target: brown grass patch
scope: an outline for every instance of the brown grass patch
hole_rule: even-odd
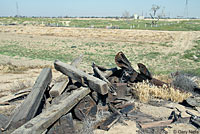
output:
[[[47,67],[52,68],[54,67],[51,65],[44,65],[30,66],[18,66],[13,64],[9,62],[5,64],[0,64],[0,72],[3,73],[10,73],[19,74],[25,72],[23,71],[28,71],[30,69],[37,69],[35,68],[39,69]]]
[[[5,64],[1,64],[0,67],[0,72],[5,73],[21,73],[28,70],[28,68],[23,66],[18,66],[12,64],[12,63],[9,63]]]
[[[142,102],[146,103],[147,102],[152,98],[157,98],[161,99],[168,100],[175,102],[181,102],[186,99],[192,95],[191,93],[180,92],[179,90],[175,90],[173,87],[167,88],[166,86],[160,87],[150,85],[148,81],[147,82],[139,83],[134,84],[132,89],[135,96]]]

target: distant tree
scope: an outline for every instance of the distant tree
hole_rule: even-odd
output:
[[[124,11],[122,14],[122,17],[127,19],[130,18],[130,13],[128,11]]]
[[[153,12],[154,17],[155,16],[157,11],[160,9],[160,6],[154,4],[154,6],[153,4],[151,9]]]
[[[160,6],[156,5],[152,5],[151,11],[153,12],[153,16],[150,12],[150,15],[153,20],[152,19],[152,24],[155,25],[157,24],[160,18],[160,16],[156,16],[157,11],[160,9]]]

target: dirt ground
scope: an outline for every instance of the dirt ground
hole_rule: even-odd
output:
[[[97,29],[75,28],[48,27],[16,26],[0,26],[0,41],[11,40],[16,40],[22,43],[21,45],[29,47],[25,42],[42,42],[44,45],[37,46],[39,50],[41,46],[46,47],[45,49],[49,49],[45,45],[51,42],[57,39],[64,40],[69,40],[78,45],[81,41],[85,42],[90,41],[128,43],[137,43],[141,42],[150,43],[154,43],[169,42],[173,46],[166,49],[166,47],[159,46],[159,50],[163,53],[178,52],[183,52],[193,46],[193,41],[200,37],[200,32],[187,31],[183,32],[177,31],[154,31],[136,30],[102,29]],[[0,55],[0,97],[15,93],[15,88],[19,88],[20,83],[24,83],[24,87],[31,87],[39,74],[43,67],[48,66],[53,67],[53,61],[47,61],[36,59],[31,59],[24,57],[19,57],[17,56],[13,57],[2,55]],[[127,121],[128,126],[121,126],[119,123],[108,132],[98,130],[94,132],[97,134],[104,133],[114,134],[134,134],[137,130],[135,122],[131,121]],[[167,117],[171,111],[165,107],[155,107],[143,105],[141,108],[142,111],[147,112],[153,116]],[[181,130],[184,128],[185,131],[196,129],[194,127],[188,124],[180,124],[167,128],[167,132],[171,133],[175,132],[172,130]],[[24,71],[20,72],[20,71],[15,72],[9,71],[5,71],[10,69],[14,67],[23,67]],[[54,70],[53,71],[53,80],[60,76],[60,73]],[[5,107],[0,106],[0,113],[5,112]],[[14,109],[16,105],[12,106],[8,106],[8,109]],[[62,47],[58,45],[54,48],[52,47],[51,49]],[[160,113],[155,113],[159,110],[163,111]],[[8,111],[9,116],[13,111]],[[150,47],[149,47],[151,49],[155,49]]]

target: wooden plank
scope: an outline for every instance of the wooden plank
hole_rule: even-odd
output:
[[[106,79],[102,73],[98,68],[99,67],[95,67],[97,66],[93,63],[92,68],[93,66],[94,72],[98,75],[99,75],[100,78],[108,84],[110,92],[114,94],[114,95],[118,95],[116,93],[116,88]]]
[[[110,115],[103,123],[103,124],[100,125],[100,129],[106,130],[107,131],[120,119],[120,115],[118,113],[114,113]]]
[[[60,95],[65,89],[69,81],[69,79],[66,80],[55,84],[49,92],[50,96],[53,98],[54,98]]]
[[[30,88],[23,89],[19,91],[16,93],[14,94],[17,95],[27,92],[31,92],[32,88],[33,87],[28,87]]]
[[[9,122],[5,128],[5,129],[10,127],[11,125],[13,128],[17,128],[19,127],[34,117],[35,117],[39,107],[45,91],[47,87],[51,81],[52,77],[52,72],[50,68],[44,68],[41,72],[36,81],[32,89],[32,90],[24,101],[19,108],[17,108],[12,116],[12,117]]]
[[[2,97],[1,99],[0,97],[0,104],[4,104],[8,103],[8,105],[10,101],[11,102],[17,100],[19,98],[27,96],[29,93],[30,92],[23,92],[25,93],[21,93],[16,95],[12,94],[7,96]]]
[[[165,120],[163,121],[158,121],[147,123],[141,123],[139,124],[142,129],[156,127],[166,126],[170,125],[173,121],[174,120]]]
[[[47,134],[74,134],[75,132],[75,130],[73,122],[72,114],[70,113],[67,114],[62,116],[53,126],[53,127],[50,128],[48,132],[45,133]]]
[[[95,91],[103,95],[107,94],[108,92],[108,87],[107,83],[97,78],[82,71],[70,65],[64,63],[58,60],[57,59],[54,63],[55,69],[63,73],[63,74],[67,75],[73,79],[78,81],[79,82],[83,84],[88,84],[89,87]]]
[[[8,120],[8,117],[2,114],[0,114],[0,128],[2,128],[7,121],[8,123],[9,118]],[[1,133],[1,132],[0,131],[0,133]]]
[[[79,90],[75,90],[72,94],[67,97],[62,97],[62,100],[60,100],[56,103],[55,104],[50,106],[47,110],[43,112],[22,126],[15,130],[12,134],[40,134],[46,130],[48,128],[63,115],[64,115],[70,111],[78,102],[88,94],[92,91],[91,90],[87,88],[80,88]]]

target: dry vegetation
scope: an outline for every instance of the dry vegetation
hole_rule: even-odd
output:
[[[147,81],[146,82],[140,83],[138,83],[134,84],[132,90],[133,90],[133,94],[142,102],[147,103],[150,99],[155,98],[166,100],[169,100],[175,102],[181,102],[186,99],[192,95],[191,93],[179,92],[181,91],[177,90],[172,87],[167,87],[165,84],[163,87],[159,87],[152,85]]]

